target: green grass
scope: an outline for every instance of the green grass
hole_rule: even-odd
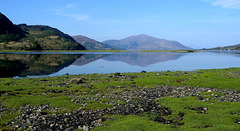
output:
[[[210,101],[206,102],[202,101],[198,101],[197,98],[193,97],[181,98],[172,98],[167,97],[160,99],[158,103],[161,105],[163,105],[172,109],[173,113],[172,112],[172,117],[178,117],[179,113],[184,113],[184,116],[182,121],[184,124],[181,128],[184,130],[202,128],[200,129],[206,128],[206,130],[239,130],[240,128],[239,124],[236,123],[235,120],[240,118],[240,116],[238,115],[234,115],[231,113],[235,112],[239,112],[240,110],[240,104],[235,102],[226,102]],[[200,106],[207,108],[207,109],[206,113],[198,113],[198,112],[194,110],[190,110],[189,107],[191,108],[195,108],[199,107]]]
[[[157,101],[159,104],[167,107],[171,109],[173,113],[169,116],[165,117],[169,119],[179,118],[179,113],[184,113],[183,120],[179,122],[184,124],[180,126],[172,124],[168,125],[152,121],[146,116],[140,116],[132,115],[124,116],[116,115],[108,117],[108,121],[101,123],[104,125],[93,129],[96,131],[108,130],[109,131],[130,131],[134,130],[139,131],[145,130],[146,131],[151,131],[174,130],[239,130],[240,126],[235,121],[236,119],[240,119],[240,116],[231,113],[240,111],[240,103],[225,102],[211,101],[207,102],[199,101],[195,97],[179,98],[173,98],[165,97]],[[200,106],[207,108],[206,113],[199,113],[196,111],[188,108],[196,108]]]
[[[142,117],[134,115],[123,116],[117,115],[113,115],[115,116],[111,116],[108,121],[104,122],[103,123],[104,126],[100,126],[95,128],[94,131],[130,131],[144,131],[142,130],[149,131],[164,130],[168,130],[172,129],[172,128],[166,125],[157,123],[158,122],[151,121],[146,117]],[[107,127],[104,127],[105,126]]]
[[[108,95],[109,92],[116,93],[121,93],[127,90],[136,90],[144,88],[154,88],[158,86],[165,85],[179,87],[185,86],[192,87],[214,88],[221,89],[232,89],[240,91],[240,68],[229,68],[227,69],[201,70],[186,72],[182,71],[168,72],[128,73],[121,73],[127,78],[125,79],[112,78],[113,74],[94,74],[72,75],[65,75],[53,77],[37,78],[24,78],[20,79],[10,78],[0,78],[0,92],[4,94],[0,98],[1,105],[16,110],[9,111],[5,111],[1,114],[0,123],[0,129],[9,129],[3,124],[10,121],[14,118],[19,115],[19,109],[24,105],[37,106],[47,104],[51,107],[56,107],[60,108],[58,112],[59,113],[69,112],[81,108],[85,110],[94,109],[103,109],[111,107],[113,106],[105,103],[113,101],[104,97],[99,100],[84,101],[88,105],[84,107],[71,101],[73,98],[96,97],[99,95]],[[138,115],[122,116],[118,115],[108,116],[107,121],[102,122],[103,126],[95,128],[94,130],[158,130],[239,130],[240,125],[234,122],[240,119],[240,115],[232,115],[233,112],[240,114],[240,104],[236,102],[220,102],[212,100],[204,101],[199,101],[196,97],[174,98],[165,97],[157,100],[158,103],[171,109],[173,114],[164,118],[176,120],[179,116],[179,112],[184,114],[183,120],[178,122],[185,123],[181,126],[172,124],[169,125],[151,121],[148,115]],[[212,98],[216,95],[219,96],[223,96],[224,94],[213,92],[204,92],[200,95],[204,98]],[[71,78],[84,77],[84,83],[78,84],[74,84],[70,83]],[[205,107],[208,109],[205,113],[199,113],[195,110],[191,110],[188,108],[196,108],[200,106]],[[124,101],[115,101],[115,103],[126,104]]]

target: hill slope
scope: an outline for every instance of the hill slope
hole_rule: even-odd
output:
[[[15,25],[4,15],[0,12],[0,42],[5,42],[17,40],[22,39],[20,38],[25,37],[26,32],[25,32],[20,28],[16,25]]]
[[[82,45],[88,50],[111,50],[114,48],[109,45],[105,44],[104,44],[95,40],[89,38],[85,36],[79,35],[75,36],[72,36],[76,41]]]
[[[84,48],[83,46],[79,44],[70,36],[58,30],[58,29],[47,26],[41,25],[33,25],[29,26],[25,24],[18,25],[14,25],[7,17],[2,14],[0,14],[0,44],[0,49],[10,49],[19,50],[83,50]]]
[[[240,44],[236,44],[238,45],[225,46],[221,47],[212,48],[212,50],[240,50]]]
[[[118,40],[108,40],[103,42],[103,43],[115,46],[117,46],[124,49],[131,50],[179,50],[192,49],[190,48],[185,46],[176,41],[171,41],[163,39],[160,39],[146,35],[136,35],[138,36],[133,35],[133,36],[128,37],[124,39]]]

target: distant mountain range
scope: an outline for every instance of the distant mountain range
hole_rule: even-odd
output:
[[[240,50],[240,44],[235,45],[227,46],[213,48],[210,50]]]
[[[85,48],[80,44],[79,44],[70,36],[58,30],[58,29],[47,26],[41,25],[31,25],[31,26],[24,24],[18,25],[14,25],[6,16],[1,13],[0,14],[0,49],[11,50],[11,49],[16,50],[82,50]]]
[[[0,50],[85,50],[83,49],[92,50],[187,50],[191,48],[185,46],[176,41],[172,41],[164,39],[161,39],[146,35],[139,35],[135,36],[135,35],[119,40],[108,40],[103,42],[99,42],[85,36],[79,35],[72,37],[64,33],[57,29],[48,26],[40,25],[32,25],[30,26],[25,24],[15,25],[4,15],[0,12]]]
[[[164,39],[161,39],[150,36],[143,34],[141,35],[135,35],[119,40],[109,40],[102,42],[105,44],[111,45],[113,46],[117,46],[124,49],[129,50],[187,50],[192,48],[190,48],[185,46],[176,41],[172,41]]]
[[[79,35],[75,36],[72,36],[78,43],[82,45],[88,50],[107,50],[120,49],[120,48],[108,45],[109,44],[105,44],[92,39],[85,36]]]

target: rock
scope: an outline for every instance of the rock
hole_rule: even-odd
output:
[[[120,73],[113,73],[115,74],[111,77],[115,78],[118,78],[124,76]]]
[[[89,131],[89,127],[84,125],[82,128],[82,130],[87,131]]]
[[[79,84],[84,83],[84,78],[82,77],[80,78],[73,78],[68,82],[74,84]]]
[[[212,92],[212,90],[208,90],[207,92]]]
[[[202,101],[203,100],[205,99],[201,96],[198,96],[198,100]]]
[[[71,131],[75,130],[71,127],[67,128],[63,131]]]
[[[96,120],[97,123],[99,123],[103,120],[101,119]]]

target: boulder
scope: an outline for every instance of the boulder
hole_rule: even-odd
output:
[[[85,80],[82,76],[81,78],[72,78],[69,82],[69,83],[74,84],[79,84],[84,83],[84,79]]]

